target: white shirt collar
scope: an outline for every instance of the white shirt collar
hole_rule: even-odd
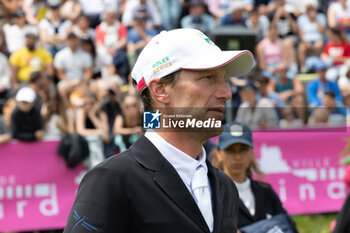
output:
[[[245,178],[247,179],[242,183],[240,183],[234,182],[238,190],[239,191],[243,191],[249,189],[251,186],[251,182],[249,178]]]
[[[183,181],[187,186],[191,186],[191,181],[198,166],[203,166],[207,172],[208,171],[206,163],[206,153],[204,147],[202,147],[202,151],[199,155],[199,159],[197,160],[193,158],[189,155],[183,152],[172,145],[162,138],[158,133],[153,130],[147,130],[144,136],[149,139],[165,158],[176,170]]]

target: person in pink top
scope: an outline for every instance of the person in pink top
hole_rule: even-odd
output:
[[[282,44],[282,40],[278,37],[278,33],[276,29],[276,27],[270,27],[266,38],[259,42],[257,46],[257,54],[259,67],[261,70],[265,70],[271,73],[275,73],[277,65],[282,61],[283,53]]]
[[[103,53],[107,56],[113,56],[113,63],[117,70],[117,73],[126,80],[129,73],[129,67],[126,54],[127,34],[127,29],[117,18],[117,12],[112,8],[110,8],[105,10],[104,14],[102,15],[103,21],[96,28],[95,34],[96,36],[96,46],[99,52]]]

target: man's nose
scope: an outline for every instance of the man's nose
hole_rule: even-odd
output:
[[[216,95],[218,99],[228,100],[229,99],[233,96],[232,95],[229,85],[226,81],[227,80],[222,80],[218,86],[216,91]]]

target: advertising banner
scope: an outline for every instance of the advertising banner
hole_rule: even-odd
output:
[[[307,132],[300,131],[254,132],[253,135],[255,148],[254,149],[259,159],[260,168],[264,171],[266,175],[264,181],[270,183],[279,196],[285,207],[290,214],[306,214],[339,211],[347,195],[348,190],[343,180],[345,173],[345,166],[340,164],[341,156],[350,155],[350,136],[349,129],[335,130],[328,132],[320,130],[314,130]]]
[[[56,154],[58,142],[49,142],[34,142],[28,143],[18,142],[14,142],[0,146],[0,232],[7,231],[21,231],[47,229],[59,229],[64,227],[74,200],[75,194],[81,179],[85,172],[81,166],[73,169],[67,168],[63,159]]]

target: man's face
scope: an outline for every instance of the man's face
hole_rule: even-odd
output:
[[[231,98],[231,93],[227,83],[226,82],[226,69],[222,67],[220,68],[203,71],[195,71],[181,70],[173,86],[169,85],[169,95],[170,107],[175,108],[185,108],[196,116],[202,119],[214,118],[218,120],[223,119],[225,106],[225,101]]]
[[[326,95],[323,97],[323,105],[326,107],[330,108],[334,108],[336,104],[335,101],[335,99],[330,96]]]
[[[29,48],[27,49],[34,50],[36,41],[36,37],[33,35],[29,35],[31,34],[27,35],[26,35],[25,40],[26,46]]]
[[[67,44],[71,49],[75,49],[79,46],[79,42],[78,38],[71,38],[67,39]]]
[[[34,105],[34,103],[24,102],[26,101],[21,101],[17,103],[18,108],[23,112],[27,113],[28,112],[31,110]]]

